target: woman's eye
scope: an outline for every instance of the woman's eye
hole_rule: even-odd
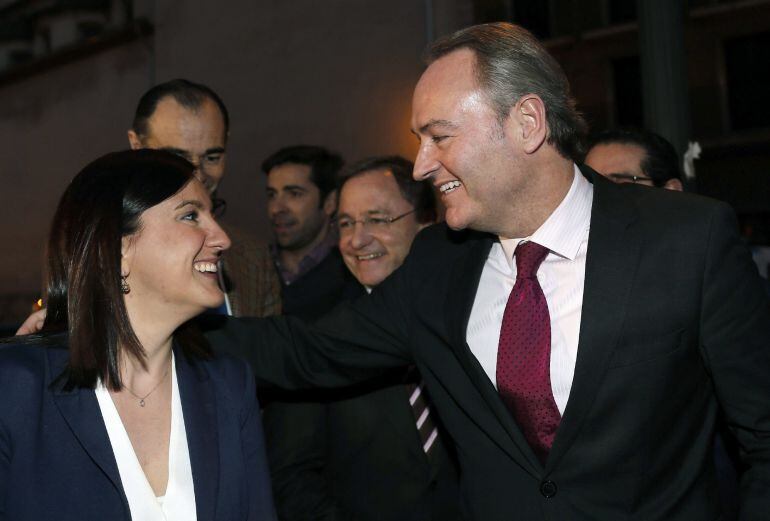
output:
[[[182,219],[185,220],[196,222],[198,221],[199,215],[197,211],[192,211],[182,216]]]

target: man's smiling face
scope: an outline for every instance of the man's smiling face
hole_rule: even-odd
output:
[[[474,68],[475,58],[473,51],[460,49],[438,59],[429,66],[416,86],[413,98],[412,129],[421,142],[415,163],[414,178],[418,180],[430,179],[439,192],[446,209],[446,222],[454,229],[471,228],[495,233],[500,212],[513,203],[522,177],[517,166],[513,140],[506,133],[506,128],[488,101],[482,88],[478,85]]]

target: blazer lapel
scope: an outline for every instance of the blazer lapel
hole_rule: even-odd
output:
[[[487,403],[499,422],[500,429],[486,424],[485,430],[495,443],[532,475],[537,476],[541,475],[542,466],[499,396],[496,390],[468,345],[466,339],[466,331],[482,272],[494,240],[492,235],[479,240],[465,257],[458,260],[454,265],[450,279],[456,283],[455,290],[451,292],[447,302],[446,312],[451,334],[452,347],[458,359],[471,380]]]
[[[587,253],[584,292],[577,358],[572,387],[568,403],[546,464],[546,472],[550,472],[555,466],[574,440],[593,402],[617,342],[625,314],[627,301],[633,282],[641,245],[640,233],[633,233],[633,225],[636,219],[636,210],[628,198],[619,198],[614,191],[617,187],[597,174],[589,171],[593,178],[594,196]]]
[[[219,470],[219,455],[218,424],[215,394],[211,386],[208,376],[201,367],[190,362],[181,350],[175,347],[177,379],[183,412],[193,478],[197,514],[199,519],[215,519],[216,501],[218,494]]]
[[[66,348],[48,350],[48,371],[47,380],[53,392],[53,401],[76,438],[88,455],[114,485],[121,498],[127,513],[129,510],[112,447],[96,397],[92,389],[80,388],[66,391],[62,388],[64,383],[59,377],[64,372],[68,358],[68,352]]]

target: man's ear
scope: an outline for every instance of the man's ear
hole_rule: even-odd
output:
[[[129,129],[127,133],[130,146],[131,150],[136,150],[144,148],[139,137],[133,129]]]
[[[676,191],[683,191],[683,186],[680,180],[675,178],[673,178],[666,181],[666,182],[663,186],[663,188]]]
[[[545,106],[541,98],[534,94],[526,94],[520,98],[512,108],[506,123],[506,132],[511,133],[520,144],[522,150],[527,154],[531,154],[537,151],[547,139],[548,131]]]
[[[338,194],[336,189],[331,191],[327,194],[323,204],[323,208],[324,212],[329,216],[333,216],[336,211],[337,207],[337,198]]]

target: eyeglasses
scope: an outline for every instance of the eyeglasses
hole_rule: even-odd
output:
[[[389,217],[369,216],[359,220],[356,220],[344,217],[338,220],[337,224],[340,234],[343,235],[353,233],[356,224],[359,223],[363,226],[364,230],[371,231],[375,229],[385,229],[393,223],[407,216],[416,212],[416,208],[395,217]]]
[[[641,184],[648,183],[651,185],[655,184],[652,178],[647,176],[641,176],[632,174],[620,173],[611,173],[606,176],[615,183],[637,183]]]

